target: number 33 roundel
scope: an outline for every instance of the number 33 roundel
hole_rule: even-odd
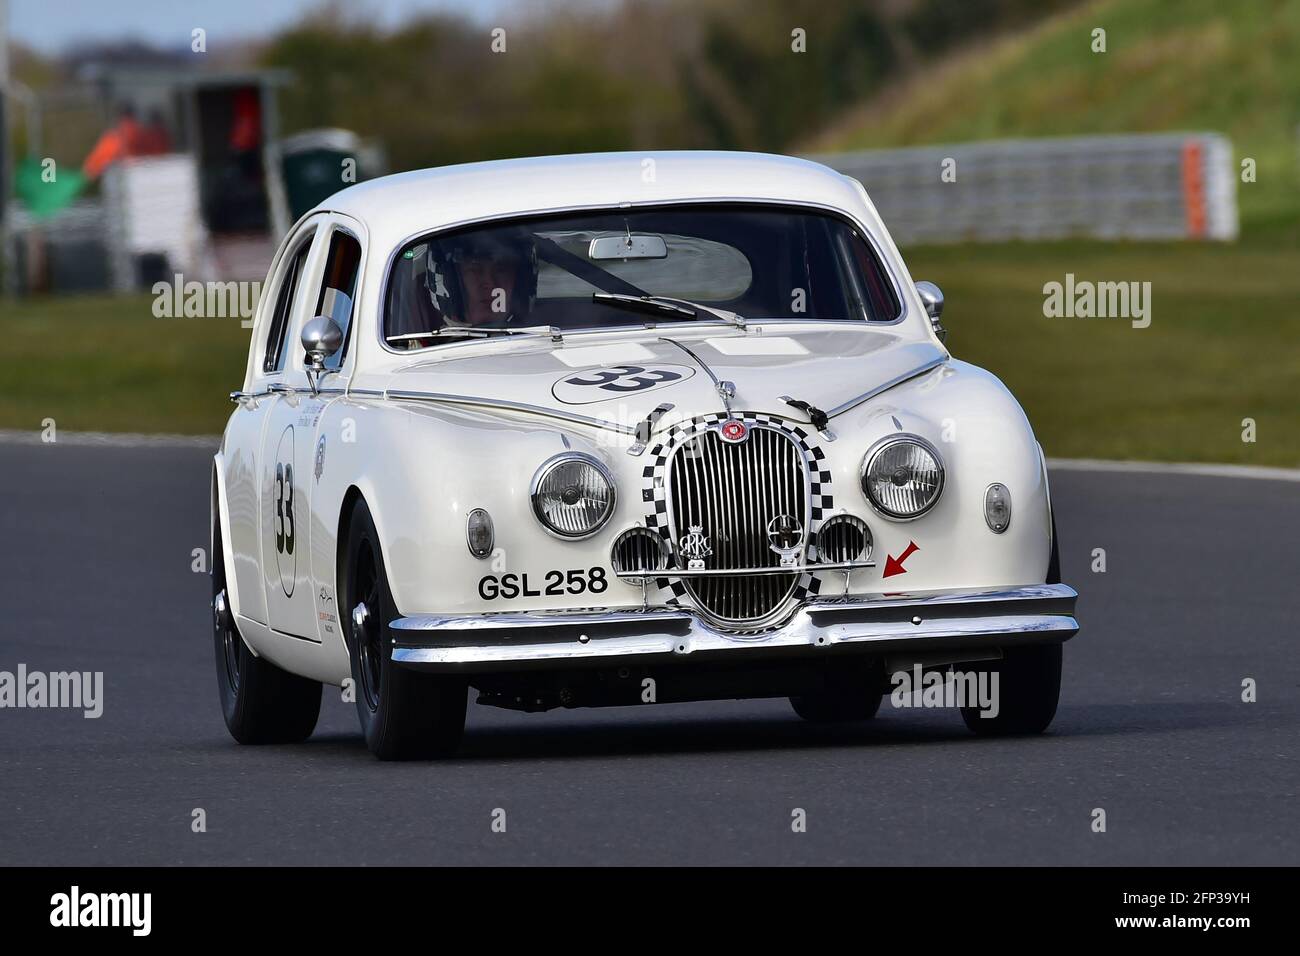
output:
[[[296,579],[297,545],[297,521],[294,464],[294,442],[293,427],[289,426],[285,430],[278,445],[272,478],[270,506],[272,511],[272,533],[276,550],[276,560],[282,588],[287,598],[292,596]]]
[[[557,401],[567,404],[587,404],[605,401],[669,386],[687,380],[695,374],[695,369],[686,366],[670,365],[641,366],[637,365],[619,365],[585,370],[565,376],[554,384],[552,392]]]

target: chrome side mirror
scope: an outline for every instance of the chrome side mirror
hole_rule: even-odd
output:
[[[330,316],[320,315],[307,322],[302,329],[301,343],[305,353],[305,363],[307,375],[314,393],[318,390],[319,378],[326,372],[325,361],[339,351],[343,343],[343,330]]]
[[[931,282],[923,280],[917,282],[915,288],[931,321],[933,329],[940,341],[946,340],[946,330],[942,325],[940,321],[945,302],[943,293],[937,285]]]

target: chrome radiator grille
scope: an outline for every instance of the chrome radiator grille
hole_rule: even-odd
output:
[[[668,482],[673,542],[678,542],[698,525],[713,551],[705,560],[706,569],[779,568],[780,558],[769,546],[767,530],[770,520],[784,514],[796,518],[806,541],[808,522],[807,466],[801,449],[781,431],[765,427],[751,427],[746,439],[736,444],[724,441],[716,429],[708,429],[681,445],[670,460]],[[687,588],[703,612],[721,623],[738,626],[760,626],[784,605],[797,583],[797,572],[756,576],[721,575],[685,579]]]

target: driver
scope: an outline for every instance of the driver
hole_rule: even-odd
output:
[[[444,325],[456,327],[507,326],[527,313],[536,286],[536,268],[531,255],[526,255],[521,243],[488,236],[470,236],[452,241],[451,251],[435,274],[437,285],[435,291]],[[457,288],[447,288],[449,278]]]

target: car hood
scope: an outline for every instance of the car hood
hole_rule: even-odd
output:
[[[715,333],[659,328],[642,337],[595,340],[593,336],[570,335],[561,345],[546,339],[484,343],[457,347],[456,352],[428,358],[397,368],[390,379],[390,393],[415,393],[473,400],[474,405],[524,406],[570,418],[577,416],[632,426],[660,404],[671,403],[675,411],[664,422],[725,410],[710,374],[736,386],[732,409],[802,416],[781,400],[784,395],[828,411],[939,364],[949,356],[939,345],[871,327],[794,330],[751,325],[748,331],[719,330]]]

